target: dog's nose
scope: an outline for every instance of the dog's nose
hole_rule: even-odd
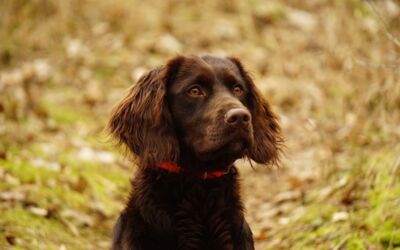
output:
[[[242,108],[233,108],[235,109],[231,109],[226,113],[225,117],[225,121],[229,126],[238,128],[248,126],[249,122],[250,124],[251,117],[250,112]]]

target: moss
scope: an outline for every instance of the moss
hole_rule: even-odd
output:
[[[398,247],[400,247],[400,229],[394,229],[393,227],[393,230],[383,231],[379,232],[378,235],[379,240],[382,245],[387,248]]]
[[[43,168],[39,167],[35,167],[30,164],[30,163],[22,161],[17,163],[8,161],[3,161],[2,164],[3,169],[4,169],[12,174],[11,175],[17,178],[23,183],[44,183],[48,180],[52,178],[55,178],[58,174],[57,172]]]
[[[10,235],[16,240],[11,249],[58,249],[63,244],[69,249],[107,249],[108,234],[115,219],[114,217],[122,208],[121,198],[128,193],[129,182],[126,170],[116,167],[112,167],[96,162],[84,162],[76,160],[76,151],[72,149],[67,149],[63,151],[58,162],[65,167],[59,171],[53,171],[40,167],[36,167],[26,161],[21,161],[21,151],[17,148],[13,148],[8,159],[0,161],[1,168],[9,174],[20,181],[22,185],[29,184],[34,184],[34,188],[22,190],[27,195],[24,200],[11,203],[6,203],[0,206],[0,249],[7,249],[11,247],[5,237]],[[97,223],[101,224],[99,229],[78,226],[79,236],[75,235],[59,217],[64,209],[79,211],[88,215]],[[25,208],[26,204],[32,204],[37,207],[48,209],[56,208],[55,217],[47,218],[34,215]],[[46,155],[38,145],[33,144],[27,146],[24,150],[26,155],[34,155],[45,159]],[[16,187],[14,183],[0,182],[0,190],[11,190]],[[82,178],[87,182],[86,187],[79,187],[79,182]],[[100,240],[99,246],[95,244]],[[99,204],[99,208],[94,207]]]
[[[59,249],[61,244],[67,244],[74,249],[82,249],[81,246],[85,239],[76,238],[71,232],[65,229],[65,225],[54,219],[46,219],[32,214],[26,210],[21,208],[16,208],[11,210],[6,210],[0,211],[2,215],[0,218],[0,226],[6,230],[2,233],[6,236],[11,236],[16,239],[17,245],[14,249]],[[6,249],[11,246],[4,242],[3,245],[8,245]]]
[[[348,185],[342,189],[338,190],[335,194],[322,203],[311,199],[306,207],[306,211],[302,217],[297,221],[293,222],[290,228],[297,228],[302,225],[301,229],[291,232],[285,238],[293,249],[329,249],[339,245],[344,238],[349,237],[344,243],[345,249],[368,249],[371,247],[375,249],[387,248],[392,249],[399,247],[400,225],[400,212],[398,205],[400,194],[400,184],[393,175],[393,163],[396,159],[396,155],[388,150],[382,149],[381,151],[369,152],[360,152],[353,158],[351,163],[353,168],[348,174]],[[348,206],[341,205],[342,195],[348,191],[351,185],[357,179],[358,185],[351,187],[351,191],[358,194],[354,197],[353,205]],[[345,209],[349,215],[349,220],[338,222],[331,222],[332,213]]]
[[[96,76],[102,79],[109,79],[113,76],[115,75],[116,70],[107,65],[97,65],[94,69]]]
[[[71,190],[66,186],[64,187],[57,186],[53,187],[42,187],[40,190],[28,192],[28,197],[36,202],[40,206],[46,207],[55,203],[60,204],[66,207],[68,207],[80,209],[84,208],[87,204],[88,199],[87,194],[83,194],[79,192]]]
[[[53,119],[55,121],[60,124],[74,124],[80,122],[87,122],[89,116],[85,114],[85,110],[83,110],[79,107],[70,106],[59,104],[53,103],[47,105],[47,111],[49,115],[49,117]]]
[[[360,238],[353,236],[347,240],[346,249],[351,250],[363,250],[368,249],[365,246],[363,242]]]

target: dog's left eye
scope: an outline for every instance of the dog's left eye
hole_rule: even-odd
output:
[[[236,86],[232,89],[233,94],[238,97],[242,96],[244,91],[242,87],[238,85]]]

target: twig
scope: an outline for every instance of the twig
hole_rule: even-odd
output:
[[[338,250],[345,244],[348,239],[349,239],[350,235],[348,235],[342,239],[332,250]]]
[[[358,58],[351,57],[354,62],[359,65],[372,68],[389,68],[395,70],[399,69],[400,68],[400,64],[386,63],[379,63],[369,62],[362,59]]]
[[[368,6],[374,13],[378,18],[382,25],[383,29],[383,30],[388,38],[390,40],[398,47],[400,48],[400,40],[391,33],[388,28],[385,20],[381,14],[377,9],[374,3],[370,0],[366,0],[366,2]]]
[[[396,181],[396,177],[398,177],[398,173],[400,172],[400,155],[396,160],[393,167],[391,175],[391,179],[389,183],[390,186],[394,185],[395,181]]]

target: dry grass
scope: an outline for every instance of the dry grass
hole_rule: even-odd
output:
[[[2,0],[0,4],[0,199],[0,248],[31,249],[107,249],[109,242],[109,232],[129,187],[127,179],[131,171],[117,153],[110,154],[111,147],[104,143],[102,130],[112,105],[140,74],[178,53],[207,53],[238,56],[254,75],[259,87],[280,115],[286,138],[286,156],[283,169],[275,170],[257,168],[256,172],[243,171],[248,217],[254,229],[259,248],[280,249],[395,249],[400,247],[399,179],[400,127],[400,3],[396,1],[319,0],[249,1],[112,1]]]

